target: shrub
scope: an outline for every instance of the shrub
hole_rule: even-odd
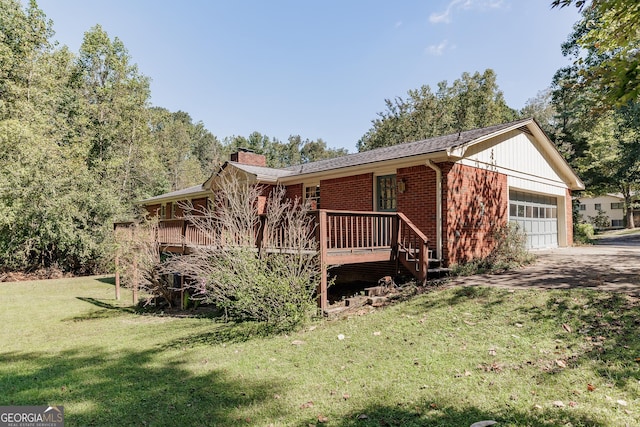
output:
[[[284,187],[275,187],[267,198],[265,215],[259,215],[260,200],[265,189],[258,186],[245,184],[230,176],[216,193],[216,204],[213,209],[187,214],[187,219],[201,232],[210,237],[211,245],[196,248],[192,254],[170,258],[164,267],[167,272],[177,272],[189,279],[191,300],[198,299],[211,303],[224,310],[229,320],[253,320],[266,323],[271,330],[284,331],[292,329],[309,319],[316,311],[315,293],[320,281],[320,267],[318,258],[313,217],[309,213],[309,206],[286,198]],[[263,237],[259,251],[256,245],[258,237]]]
[[[516,223],[510,222],[504,226],[497,229],[494,233],[493,238],[496,243],[489,255],[483,258],[477,258],[465,263],[451,265],[451,273],[454,275],[463,276],[484,273],[492,273],[514,269],[530,263],[536,258],[526,248],[526,235]]]
[[[574,228],[574,242],[581,244],[589,244],[593,242],[595,231],[593,225],[586,223],[577,223]]]

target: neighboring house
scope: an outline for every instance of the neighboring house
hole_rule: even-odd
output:
[[[426,277],[427,259],[437,260],[445,266],[488,255],[494,245],[493,232],[510,221],[518,223],[527,234],[527,246],[533,249],[572,245],[572,190],[583,190],[584,185],[533,119],[522,120],[353,154],[341,157],[279,169],[265,167],[265,157],[248,151],[239,151],[203,184],[143,200],[141,204],[167,221],[180,219],[182,212],[178,203],[187,200],[202,208],[213,196],[212,188],[221,175],[233,171],[243,174],[253,183],[285,186],[289,197],[313,200],[326,219],[321,225],[320,240],[327,250],[323,265],[343,264],[342,268],[330,270],[335,274],[348,276],[355,271],[361,279],[366,272],[381,273],[385,270],[363,262],[372,262],[398,269],[398,257],[403,267],[422,280]],[[379,247],[372,243],[363,244],[363,231],[357,225],[364,217],[368,228],[378,223],[372,220],[376,215],[395,224],[375,231],[376,235],[387,231],[387,240]],[[361,242],[340,247],[340,234]],[[386,256],[374,255],[374,249],[387,248]],[[413,264],[405,261],[412,256],[416,259],[421,258]],[[406,243],[409,233],[415,243]],[[340,223],[340,233],[335,232]]]
[[[598,228],[621,228],[625,227],[625,219],[626,213],[623,194],[609,194],[593,197],[582,196],[577,198],[579,202],[579,214],[582,221],[590,223],[594,225]]]
[[[594,197],[579,197],[579,213],[581,220],[595,225],[599,228],[620,228],[624,227],[624,220],[625,214],[624,203],[624,199],[622,195],[610,194]]]

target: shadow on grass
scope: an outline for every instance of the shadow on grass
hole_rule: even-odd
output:
[[[221,344],[246,342],[252,340],[273,337],[281,332],[272,326],[256,322],[247,322],[240,322],[216,323],[213,331],[178,339],[166,344],[162,349],[183,349],[201,346],[211,346]]]
[[[249,378],[229,379],[223,371],[207,368],[204,361],[201,374],[182,368],[180,362],[168,362],[156,357],[158,351],[136,351],[113,353],[97,348],[85,348],[54,355],[36,352],[0,354],[0,388],[4,405],[34,405],[53,404],[65,406],[65,415],[68,425],[101,426],[132,426],[147,425],[152,426],[227,425],[248,424],[246,420],[237,418],[237,408],[254,405],[262,405],[272,412],[277,411],[273,395],[282,389],[282,385],[266,381],[256,381]]]
[[[509,312],[514,310],[520,313],[534,325],[551,325],[557,331],[553,337],[573,354],[568,360],[568,367],[591,364],[603,383],[614,383],[615,387],[625,388],[640,381],[640,365],[637,360],[640,350],[640,300],[620,293],[595,291],[586,289],[562,290],[538,290],[540,305],[532,305],[530,301],[523,301],[522,306],[518,308],[511,292],[505,290],[473,286],[450,289],[452,296],[448,298],[440,298],[415,304],[416,313],[431,309],[457,305],[472,301],[481,303],[483,311],[489,314],[503,310]],[[558,369],[545,372],[540,376],[557,374]]]
[[[397,426],[408,427],[436,426],[449,427],[467,427],[476,422],[487,420],[497,421],[497,426],[522,426],[533,427],[568,426],[587,426],[596,427],[610,425],[604,420],[597,420],[579,413],[573,413],[552,408],[544,409],[539,409],[534,412],[523,413],[506,408],[501,414],[489,413],[474,407],[470,407],[461,409],[438,405],[432,402],[423,402],[410,408],[399,406],[370,406],[354,412],[337,424],[330,424],[342,427],[356,426],[361,427]]]
[[[110,276],[106,277],[100,277],[96,279],[99,282],[115,286],[115,276]]]
[[[640,367],[637,359],[640,354],[640,337],[638,333],[640,326],[640,301],[622,294],[587,291],[580,291],[572,293],[556,292],[550,297],[544,307],[535,307],[527,309],[527,314],[535,321],[549,321],[558,323],[556,340],[578,339],[572,349],[576,355],[572,362],[576,364],[591,362],[596,363],[596,370],[601,377],[621,388],[640,381]]]

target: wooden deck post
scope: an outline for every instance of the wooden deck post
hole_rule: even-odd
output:
[[[132,291],[133,305],[137,305],[138,303],[138,289],[139,285],[138,280],[138,265],[137,260],[135,255],[135,253],[133,257],[132,274]]]
[[[119,253],[120,249],[118,247],[115,257],[115,296],[116,300],[120,300],[120,276],[119,257]]]
[[[327,214],[325,210],[318,210],[318,226],[319,236],[318,240],[319,244],[319,260],[321,271],[321,280],[318,291],[318,305],[323,312],[328,308],[327,293],[327,272],[328,266],[326,265],[328,241],[327,236]]]

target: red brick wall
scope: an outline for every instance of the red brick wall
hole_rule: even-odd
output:
[[[406,215],[428,238],[430,248],[435,249],[436,241],[436,174],[434,170],[426,166],[423,165],[406,168],[401,168],[397,170],[396,178],[398,182],[403,181],[405,185],[405,190],[403,193],[397,192],[397,201],[398,211]]]
[[[443,207],[444,211],[443,238],[443,253],[449,264],[457,263],[488,255],[494,245],[493,234],[495,230],[506,223],[508,210],[508,195],[506,175],[495,172],[463,165],[447,163],[441,164],[445,178],[443,184]]]
[[[297,184],[286,186],[286,197],[292,200],[296,200],[297,199],[301,201],[303,200],[303,184],[301,183],[302,184]]]
[[[335,210],[370,211],[373,209],[373,173],[364,174],[340,178],[325,180],[320,182],[321,201],[320,201],[322,209]]]
[[[230,155],[230,160],[235,162],[247,165],[260,166],[266,166],[266,160],[265,156],[261,154],[257,154],[252,152],[239,151]]]
[[[573,211],[571,191],[570,189],[566,189],[565,202],[566,221],[567,237],[567,246],[573,246],[573,217],[572,215]]]
[[[149,216],[152,217],[157,217],[160,215],[161,205],[159,204],[155,204],[151,205],[146,205],[145,208],[147,211]]]

